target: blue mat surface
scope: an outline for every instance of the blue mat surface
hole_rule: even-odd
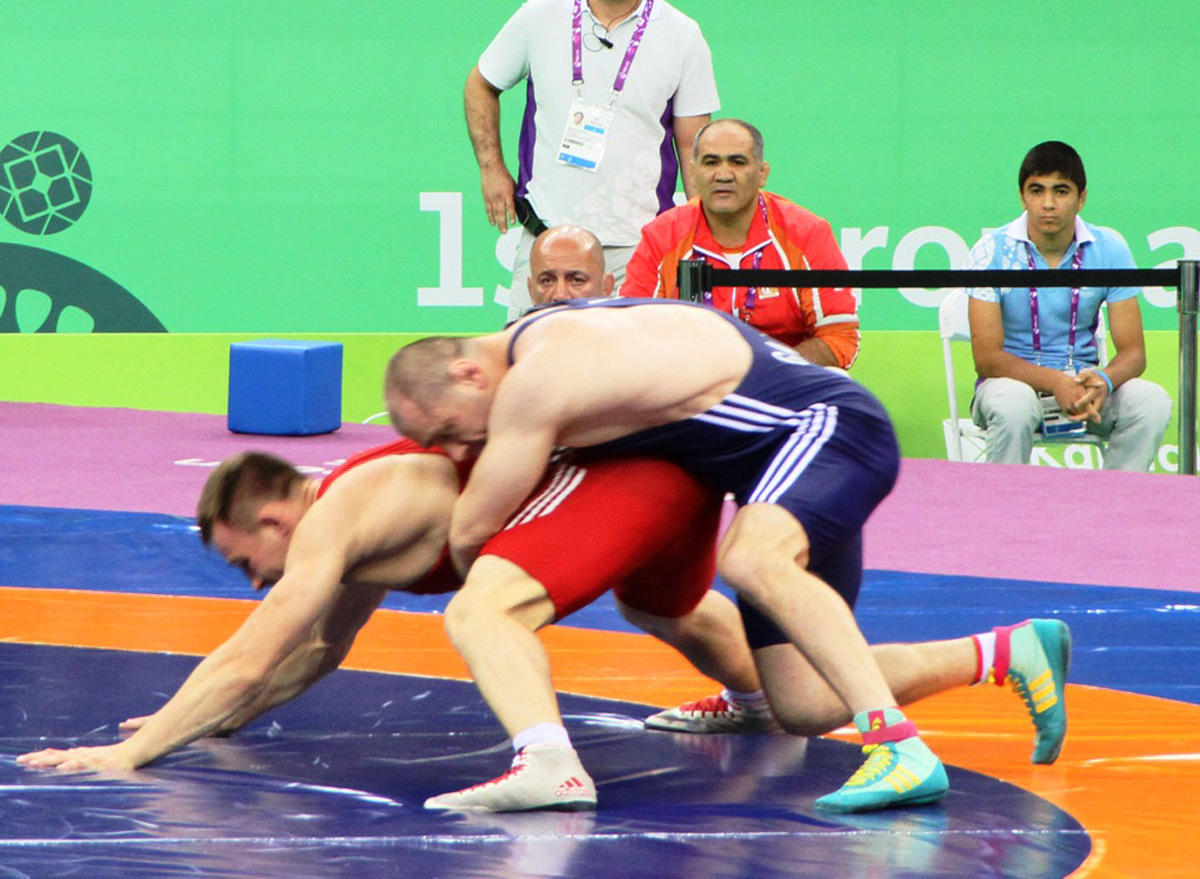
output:
[[[124,780],[28,771],[14,765],[15,755],[38,747],[112,742],[117,720],[155,708],[196,663],[194,657],[0,643],[0,876],[77,877],[182,876],[427,877],[668,876],[743,877],[863,877],[1062,876],[1079,866],[1091,847],[1087,834],[1071,816],[1026,791],[976,773],[950,768],[952,792],[937,806],[858,816],[832,816],[813,811],[812,800],[839,785],[862,759],[858,748],[845,743],[778,736],[700,737],[647,731],[640,726],[643,706],[563,695],[564,717],[583,759],[595,774],[602,808],[598,812],[469,816],[422,811],[424,797],[495,776],[512,756],[504,734],[471,685],[459,682],[341,670],[232,738],[202,741]]]
[[[1040,582],[871,570],[867,572],[856,615],[869,641],[922,640],[962,635],[1036,616],[1061,618],[1071,626],[1076,646],[1071,681],[1200,704],[1200,594],[1185,591],[1095,586],[1057,581]],[[257,597],[241,574],[201,544],[191,519],[157,514],[103,512],[0,505],[0,586],[61,588],[250,599]],[[611,631],[636,631],[619,616],[609,596],[569,617],[567,625]],[[391,594],[383,607],[416,612],[438,612],[448,597]]]

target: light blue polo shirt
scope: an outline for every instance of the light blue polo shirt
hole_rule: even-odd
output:
[[[1050,268],[1028,236],[1027,214],[1023,214],[1007,226],[993,231],[980,240],[972,249],[966,269],[1028,269],[1030,253],[1037,269]],[[1033,347],[1029,288],[1000,288],[982,287],[966,289],[970,296],[981,301],[1000,303],[1003,317],[1004,350],[1030,362],[1039,362]],[[1058,267],[1070,269],[1077,250],[1083,248],[1081,269],[1136,268],[1128,245],[1115,230],[1086,223],[1077,216],[1075,220],[1075,237]],[[1041,365],[1064,370],[1068,365],[1070,287],[1038,288],[1038,311],[1041,336]],[[1138,295],[1142,291],[1136,287],[1081,287],[1074,359],[1075,369],[1098,363],[1095,339],[1099,310],[1103,303],[1121,301]]]

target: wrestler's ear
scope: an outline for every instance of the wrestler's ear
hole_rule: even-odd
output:
[[[486,374],[479,362],[466,358],[460,358],[451,362],[449,366],[449,373],[452,383],[463,384],[476,388],[486,388],[488,383]]]
[[[287,500],[274,500],[264,503],[260,508],[257,515],[257,523],[259,527],[272,527],[282,530],[285,534],[290,532],[293,525]]]

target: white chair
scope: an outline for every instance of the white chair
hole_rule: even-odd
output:
[[[968,295],[962,290],[951,290],[945,297],[939,307],[939,333],[942,347],[948,402],[948,417],[942,421],[947,458],[952,461],[981,462],[985,460],[986,430],[974,424],[971,417],[959,417],[958,394],[955,376],[953,342],[970,342],[970,330],[968,318]],[[1103,450],[1104,442],[1100,437],[1090,434],[1059,439],[1045,437],[1039,432],[1035,437],[1035,444],[1082,444],[1099,446]],[[1106,339],[1107,335],[1104,308],[1100,308],[1096,339],[1100,366],[1106,366],[1108,362]]]

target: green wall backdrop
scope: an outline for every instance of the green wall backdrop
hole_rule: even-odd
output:
[[[355,420],[377,410],[381,361],[407,333],[488,331],[502,323],[495,290],[507,280],[506,246],[486,224],[460,106],[463,77],[517,3],[467,0],[440,3],[190,0],[43,0],[4,9],[0,146],[0,290],[9,322],[0,335],[0,399],[223,411],[228,341],[266,335],[337,338],[347,343],[345,417]],[[769,185],[830,219],[853,268],[949,267],[979,236],[1017,214],[1016,165],[1030,144],[1062,138],[1080,149],[1090,173],[1087,219],[1119,229],[1142,267],[1200,256],[1200,156],[1195,125],[1200,103],[1194,59],[1200,28],[1196,6],[1179,0],[1042,4],[761,2],[736,6],[711,0],[679,0],[677,5],[700,22],[712,47],[724,114],[743,116],[762,126],[773,171]],[[865,347],[856,372],[893,409],[907,454],[941,455],[942,370],[934,331],[936,291],[866,291],[862,308]],[[38,131],[59,134],[68,168],[56,177],[52,167],[30,187],[73,184],[56,212],[58,231],[41,234],[7,202],[7,192],[31,188],[5,177]],[[56,313],[53,301],[103,282],[143,304],[169,335],[116,334],[102,339],[79,309]],[[1142,302],[1154,360],[1150,376],[1175,389],[1174,292],[1149,290]],[[523,96],[504,96],[506,146],[512,153]]]

